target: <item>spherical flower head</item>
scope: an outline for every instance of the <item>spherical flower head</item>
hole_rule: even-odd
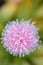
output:
[[[38,45],[39,39],[38,31],[36,27],[35,28],[34,23],[30,23],[30,20],[27,21],[21,20],[19,23],[18,20],[10,22],[5,26],[5,27],[2,33],[2,39],[3,45],[7,50],[8,51],[12,54],[17,56],[18,54],[20,57],[26,55],[24,54],[29,54],[29,53],[34,51]]]

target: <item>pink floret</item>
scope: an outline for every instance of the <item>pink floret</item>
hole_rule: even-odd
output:
[[[30,21],[22,21],[20,22],[14,21],[10,22],[6,25],[6,26],[2,33],[2,41],[4,46],[7,50],[8,51],[12,54],[15,55],[24,56],[25,54],[29,54],[29,53],[34,51],[38,45],[39,37],[37,28],[32,24],[30,24]]]

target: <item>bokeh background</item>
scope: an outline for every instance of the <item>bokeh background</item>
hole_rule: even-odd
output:
[[[5,48],[4,50],[2,43],[1,45],[1,39],[0,42],[0,65],[43,65],[43,4],[43,0],[0,0],[0,38],[3,36],[1,34],[3,29],[8,22],[9,21],[10,21],[14,20],[19,19],[20,22],[21,19],[28,20],[31,18],[32,18],[32,21],[36,21],[36,25],[35,23],[36,27],[38,27],[39,29],[40,40],[42,41],[42,43],[39,44],[39,50],[38,48],[32,53],[27,56],[19,58],[20,57],[13,56],[9,54],[11,53],[7,52],[6,52]]]

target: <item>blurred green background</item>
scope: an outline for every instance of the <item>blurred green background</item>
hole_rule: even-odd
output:
[[[0,65],[43,65],[43,4],[43,0],[0,0],[0,39],[2,35],[1,36],[2,31],[6,24],[7,22],[8,24],[8,21],[16,20],[17,19],[22,20],[20,19],[29,20],[31,17],[32,19],[32,21],[36,21],[36,24],[35,24],[39,29],[40,41],[41,39],[42,43],[40,44],[39,45],[40,48],[38,49],[37,47],[36,51],[35,51],[29,55],[22,58],[21,58],[14,56],[10,55],[10,54],[8,51],[7,53],[5,49],[4,49],[2,44],[1,43],[1,39],[0,42]]]

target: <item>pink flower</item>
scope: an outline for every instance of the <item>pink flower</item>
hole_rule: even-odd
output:
[[[29,20],[27,21],[21,20],[23,21],[17,22],[19,21],[13,21],[8,23],[2,33],[2,41],[4,46],[7,50],[8,51],[12,54],[15,55],[19,55],[20,57],[26,55],[24,54],[29,54],[29,53],[34,51],[38,45],[39,39],[38,31],[36,27],[35,27],[33,22],[31,25]]]

